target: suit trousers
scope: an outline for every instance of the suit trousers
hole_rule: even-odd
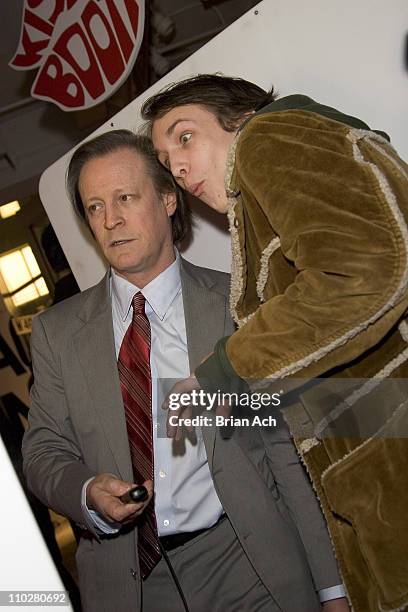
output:
[[[255,572],[238,540],[228,519],[227,518],[182,546],[167,553],[184,594],[190,612],[274,612],[280,609]],[[142,585],[142,612],[184,612],[184,607],[165,560],[163,558]]]

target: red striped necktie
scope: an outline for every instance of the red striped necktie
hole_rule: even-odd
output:
[[[145,297],[139,292],[132,298],[133,317],[122,342],[119,354],[118,363],[119,376],[124,406],[135,483],[141,484],[148,479],[154,480],[154,468],[152,414],[152,404],[150,360],[151,333],[150,324],[145,312]],[[153,499],[138,520],[138,549],[141,573],[143,580],[147,577],[161,558]]]

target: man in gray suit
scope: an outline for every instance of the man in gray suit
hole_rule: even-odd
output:
[[[127,427],[118,363],[132,320],[135,293],[141,298],[149,327],[151,381],[185,377],[208,354],[217,339],[233,332],[228,310],[228,275],[191,265],[180,257],[172,244],[183,237],[187,215],[169,174],[158,164],[148,139],[117,129],[84,144],[73,155],[66,179],[72,202],[88,224],[111,269],[99,284],[37,316],[33,322],[32,349],[34,372],[30,426],[23,443],[24,467],[29,487],[44,503],[79,524],[83,531],[76,556],[84,611],[157,612],[260,611],[313,612],[322,609],[347,610],[341,583],[320,509],[284,426],[273,428],[243,428],[233,436],[222,436],[215,427],[203,427],[177,441],[165,436],[166,413],[160,409],[156,384],[152,385],[151,412],[154,479],[136,482],[145,485],[150,496],[142,503],[123,503],[119,498],[135,484]],[[147,575],[141,573],[141,524],[152,511],[161,552]]]

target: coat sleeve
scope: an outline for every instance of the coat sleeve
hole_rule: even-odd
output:
[[[48,339],[41,316],[34,317],[31,342],[34,382],[31,392],[31,404],[29,412],[29,427],[25,434],[23,442],[23,467],[29,489],[48,507],[80,524],[93,528],[87,522],[81,510],[81,492],[83,484],[91,477],[95,475],[83,462],[70,421],[62,378],[60,373],[58,356],[54,354],[52,343]]]
[[[218,366],[231,376],[231,370],[244,379],[282,378],[302,371],[302,375],[318,376],[336,366],[347,363],[378,342],[398,319],[406,307],[407,264],[406,259],[407,229],[401,210],[384,172],[391,165],[365,141],[358,142],[355,131],[340,123],[303,111],[287,111],[262,115],[249,122],[238,141],[234,177],[247,218],[262,219],[280,239],[282,254],[296,269],[295,279],[283,293],[269,297],[243,326],[218,348],[218,355],[200,375],[209,378]],[[246,246],[247,265],[258,265],[251,260],[251,245]]]
[[[307,556],[308,563],[316,590],[321,590],[342,584],[326,523],[323,514],[306,472],[301,462],[282,416],[278,415],[280,426],[259,428],[260,434],[263,438],[267,457],[279,494],[285,505],[298,532]]]

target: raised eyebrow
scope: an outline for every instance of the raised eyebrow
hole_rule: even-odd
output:
[[[167,128],[167,129],[165,133],[169,138],[173,133],[176,127],[180,122],[191,121],[193,121],[191,119],[187,118],[180,118],[176,120]]]

